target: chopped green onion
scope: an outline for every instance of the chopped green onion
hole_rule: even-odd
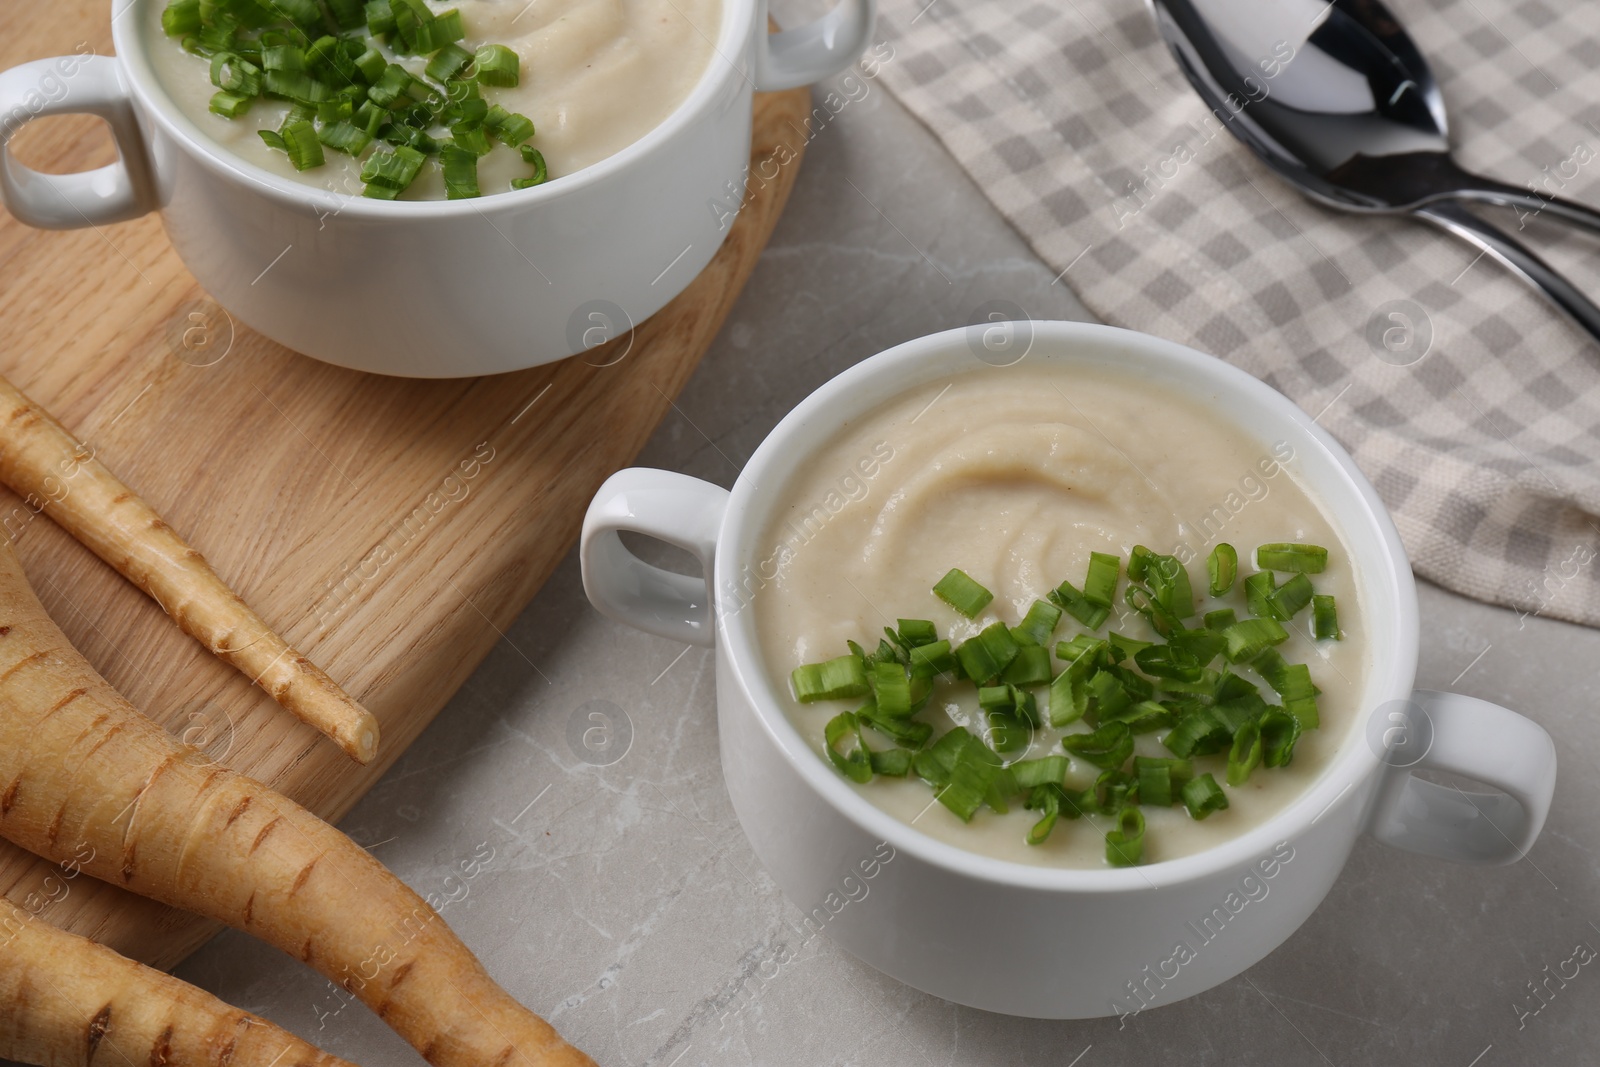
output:
[[[1216,657],[1224,652],[1226,647],[1226,640],[1220,633],[1204,628],[1179,630],[1169,637],[1169,644],[1178,652],[1188,657],[1202,668],[1207,667]]]
[[[278,132],[270,130],[263,129],[257,131],[261,139],[269,148],[273,148],[281,151],[287,151],[286,145],[283,139]]]
[[[887,750],[870,752],[870,769],[876,774],[888,777],[906,777],[911,769],[914,754],[906,749],[897,748]]]
[[[1214,716],[1210,708],[1197,706],[1184,713],[1162,741],[1163,745],[1177,757],[1182,759],[1221,752],[1231,741],[1231,732],[1228,727]]]
[[[1112,768],[1102,772],[1085,795],[1085,803],[1093,810],[1105,815],[1114,815],[1125,807],[1136,802],[1138,781],[1136,777],[1118,768]]]
[[[1109,608],[1092,602],[1068,580],[1063,580],[1057,588],[1048,594],[1050,600],[1089,629],[1097,629],[1104,624],[1109,616]]]
[[[1222,597],[1232,589],[1237,573],[1237,552],[1231,544],[1222,541],[1214,547],[1208,558],[1209,593],[1213,597]]]
[[[548,169],[542,153],[525,144],[520,146],[519,150],[524,160],[534,167],[534,174],[527,178],[513,179],[511,184],[514,189],[524,189],[543,184],[548,178]]]
[[[1257,691],[1242,697],[1212,705],[1210,709],[1210,716],[1225,727],[1230,737],[1235,735],[1245,726],[1256,722],[1268,707]]]
[[[1010,769],[1019,788],[1024,790],[1047,784],[1059,786],[1064,782],[1069,765],[1068,757],[1060,755],[1050,755],[1045,757],[1019,761],[1010,765]]]
[[[1020,716],[1003,711],[987,711],[990,741],[995,752],[1005,754],[1025,750],[1031,742],[1032,730],[1028,722]]]
[[[1104,769],[1117,769],[1131,756],[1134,744],[1132,733],[1125,723],[1111,721],[1090,733],[1073,733],[1062,738],[1063,747],[1072,755]]]
[[[354,65],[369,85],[379,80],[387,69],[388,62],[382,53],[369,45],[354,61]]]
[[[1275,610],[1271,602],[1270,597],[1276,586],[1275,576],[1269,571],[1261,571],[1247,577],[1244,583],[1246,595],[1246,609],[1252,615],[1258,617],[1273,618]]]
[[[1246,678],[1227,670],[1218,676],[1212,695],[1215,702],[1226,702],[1258,694],[1258,687]],[[1260,663],[1259,658],[1253,662]]]
[[[1274,708],[1263,715],[1258,724],[1262,748],[1262,763],[1270,769],[1288,765],[1292,759],[1294,745],[1302,733],[1300,722],[1292,715]]]
[[[1085,662],[1081,668],[1076,662],[1058,674],[1052,682],[1049,690],[1048,707],[1050,726],[1059,728],[1078,720],[1084,715],[1088,705],[1088,697],[1086,681],[1088,667],[1093,664]]]
[[[480,196],[477,168],[479,155],[475,152],[452,145],[444,145],[441,150],[441,158],[448,200],[473,198]]]
[[[1133,703],[1133,698],[1118,676],[1108,668],[1101,668],[1088,677],[1087,688],[1090,708],[1096,719],[1112,719]]]
[[[1135,703],[1130,702],[1115,712],[1102,711],[1099,715],[1100,723],[1117,722],[1125,723],[1133,734],[1144,733],[1166,728],[1172,725],[1174,720],[1171,710],[1164,705],[1151,700],[1145,700]]]
[[[201,30],[202,20],[200,9],[200,0],[172,0],[162,12],[161,21],[164,33],[168,36],[181,36],[194,33]]]
[[[932,644],[938,640],[935,624],[927,619],[897,619],[897,629],[894,633],[894,640],[906,649]]]
[[[862,724],[876,729],[898,745],[911,749],[921,749],[931,736],[932,725],[921,721],[884,715],[871,703],[857,710],[856,714]]]
[[[1012,628],[1012,635],[1019,644],[1027,644],[1046,646],[1062,615],[1061,609],[1048,601],[1035,600],[1019,624]]]
[[[1105,839],[1105,851],[1107,862],[1113,866],[1132,866],[1141,863],[1143,841],[1145,833],[1145,818],[1138,807],[1126,807],[1119,813],[1115,828],[1107,832]]]
[[[254,96],[239,95],[228,91],[217,91],[210,99],[209,108],[210,112],[228,119],[236,119],[246,112],[254,101]]]
[[[498,87],[516,87],[520,82],[520,60],[516,52],[503,45],[489,45],[478,49],[474,56],[475,78],[484,85]]]
[[[1296,720],[1303,731],[1317,728],[1320,724],[1320,716],[1315,697],[1303,697],[1305,698],[1285,699],[1284,704],[1284,710]]]
[[[1283,584],[1277,587],[1268,598],[1275,618],[1287,621],[1310,603],[1314,595],[1311,580],[1303,573],[1299,573]]]
[[[1210,773],[1204,773],[1186,783],[1181,790],[1182,800],[1190,816],[1197,820],[1202,820],[1215,811],[1226,809],[1229,805],[1226,795]]]
[[[1029,845],[1040,845],[1046,840],[1056,824],[1061,813],[1062,792],[1058,786],[1054,787],[1040,785],[1032,789],[1025,803],[1029,809],[1041,811],[1042,816],[1029,830],[1025,839]]]
[[[318,132],[318,139],[329,148],[354,156],[359,155],[372,142],[372,137],[363,129],[348,120],[341,120],[323,126]]]
[[[930,674],[938,674],[953,670],[958,666],[958,660],[952,652],[949,640],[942,639],[928,644],[911,647],[908,657],[912,668],[925,670]]]
[[[908,718],[912,713],[912,702],[910,680],[901,664],[896,661],[880,662],[874,663],[868,674],[868,679],[875,693],[877,709],[882,715],[893,718]]]
[[[1193,593],[1187,570],[1174,555],[1152,555],[1146,571],[1146,583],[1155,599],[1167,613],[1178,619],[1184,619],[1194,615]]]
[[[1167,807],[1179,801],[1181,788],[1193,775],[1192,762],[1182,759],[1151,758],[1139,756],[1134,758],[1134,773],[1139,782],[1138,799],[1141,805]]]
[[[459,124],[452,128],[452,146],[470,153],[476,158],[486,155],[491,151],[492,147],[488,134],[483,128]],[[476,182],[476,173],[474,168],[474,183]]]
[[[854,712],[843,712],[828,722],[825,727],[824,736],[826,753],[838,770],[848,778],[858,783],[864,783],[870,780],[873,774],[869,750],[861,731],[861,722]],[[843,751],[837,747],[840,741],[844,742]]]
[[[1228,757],[1226,776],[1229,786],[1239,786],[1245,783],[1253,769],[1263,760],[1263,744],[1258,723],[1252,721],[1245,724],[1235,733]]]
[[[212,58],[210,66],[210,77],[213,84],[225,92],[250,97],[260,95],[263,86],[261,69],[241,57],[236,53],[223,51],[215,54]]]
[[[1312,599],[1315,637],[1320,640],[1328,639],[1341,640],[1342,636],[1339,626],[1335,598],[1331,595],[1317,594]]]
[[[327,0],[327,5],[337,24],[341,30],[353,30],[365,25],[365,17],[364,6],[361,0]]]
[[[1112,605],[1119,577],[1121,560],[1119,556],[1092,551],[1082,597],[1098,607],[1108,608]]]
[[[1259,546],[1256,551],[1256,564],[1258,568],[1275,571],[1305,573],[1320,573],[1326,568],[1329,550],[1321,546],[1293,543],[1272,543]]]
[[[1269,617],[1240,620],[1222,632],[1227,642],[1226,655],[1229,661],[1236,662],[1251,660],[1263,650],[1287,640],[1288,634],[1281,624]]]
[[[1020,648],[1012,638],[1008,629],[1003,623],[995,622],[956,649],[957,658],[967,678],[980,683],[996,678],[1018,654]]]
[[[1171,644],[1151,646],[1140,650],[1134,660],[1142,671],[1156,678],[1194,681],[1200,678],[1203,664],[1185,650]]]
[[[1153,643],[1130,638],[1115,632],[1108,632],[1107,637],[1111,658],[1118,663],[1130,657],[1136,658],[1138,653],[1143,649],[1151,647]]]
[[[326,160],[314,126],[311,122],[302,120],[288,124],[280,132],[286,151],[293,166],[298,170],[304,170],[323,165]]]
[[[472,54],[456,44],[452,43],[444,46],[435,53],[426,66],[425,74],[436,82],[447,82],[459,75],[472,61]]]
[[[1224,608],[1207,612],[1203,617],[1203,624],[1206,629],[1217,631],[1225,630],[1229,626],[1233,624],[1237,619],[1235,611],[1231,608]]]
[[[1136,544],[1131,551],[1127,571],[1129,580],[1135,582],[1145,582],[1147,575],[1148,565],[1155,554],[1145,546]]]
[[[535,135],[535,128],[533,121],[522,114],[509,112],[498,104],[489,107],[483,122],[485,128],[509,147],[517,147]]]
[[[802,703],[864,696],[870,691],[865,665],[856,655],[847,655],[823,662],[804,665],[796,668],[791,674],[791,681],[796,699]],[[378,179],[368,177],[364,167],[362,179],[370,182]],[[380,156],[375,156],[368,160],[368,166]]]
[[[994,595],[958,568],[952,568],[933,588],[933,593],[966,618],[975,618],[993,599]]]
[[[1002,672],[1002,680],[1011,685],[1018,686],[1035,686],[1048,684],[1053,680],[1049,650],[1037,645],[1019,645],[1017,655]]]
[[[395,32],[396,26],[394,13],[388,0],[370,0],[365,5],[364,11],[368,29],[373,36],[382,36]]]

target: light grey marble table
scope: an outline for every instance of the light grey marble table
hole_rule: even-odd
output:
[[[1257,967],[1206,994],[1128,1021],[1036,1022],[960,1008],[901,986],[798,927],[800,911],[780,894],[746,844],[725,795],[715,739],[712,656],[606,622],[586,604],[572,555],[434,724],[342,824],[415,889],[446,898],[445,915],[499,980],[605,1066],[1014,1064],[1425,1064],[1453,1067],[1593,1063],[1600,1040],[1600,974],[1585,969],[1538,1002],[1528,990],[1584,943],[1600,947],[1600,821],[1595,820],[1600,727],[1593,714],[1600,633],[1423,590],[1422,686],[1454,688],[1517,708],[1544,724],[1558,741],[1563,772],[1545,834],[1524,863],[1489,869],[1452,866],[1362,842],[1330,897],[1299,932]],[[896,342],[965,322],[978,304],[1003,296],[1037,317],[1085,317],[1082,310],[925,131],[876,85],[814,139],[789,208],[733,316],[640,461],[731,485],[743,461],[790,406],[839,370]],[[360,1003],[346,1005],[317,974],[238,933],[226,933],[183,965],[179,974],[362,1065],[422,1063]],[[614,703],[631,726],[627,753],[606,767],[584,762],[573,742],[594,699]],[[495,858],[476,879],[460,880],[458,863],[491,848]]]

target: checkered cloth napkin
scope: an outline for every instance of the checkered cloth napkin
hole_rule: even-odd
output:
[[[1600,349],[1492,260],[1425,223],[1339,214],[1306,201],[1267,170],[1216,121],[1183,79],[1141,0],[886,0],[880,31],[895,51],[880,73],[888,88],[935,132],[1021,234],[1102,320],[1188,343],[1246,369],[1294,399],[1347,447],[1390,506],[1418,574],[1464,594],[1528,611],[1600,626]],[[1426,55],[1441,85],[1461,163],[1481,173],[1600,205],[1600,4],[1567,0],[1388,0]],[[1492,209],[1489,217],[1520,236],[1585,291],[1600,299],[1600,240]]]

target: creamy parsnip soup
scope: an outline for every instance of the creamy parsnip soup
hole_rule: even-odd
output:
[[[921,386],[848,425],[791,480],[761,544],[752,606],[768,669],[790,696],[787,712],[812,747],[869,801],[927,834],[974,852],[1037,865],[1089,868],[1156,862],[1205,850],[1271,817],[1306,788],[1349,734],[1366,671],[1364,628],[1353,565],[1317,503],[1297,483],[1292,445],[1258,439],[1188,398],[1117,372],[1035,364],[979,370]]]
[[[657,126],[687,97],[712,58],[720,23],[720,0],[388,0],[377,12],[359,0],[331,0],[314,20],[279,19],[263,28],[247,15],[239,26],[216,21],[238,8],[224,0],[202,9],[196,0],[145,0],[146,49],[162,85],[178,108],[224,149],[275,174],[336,192],[401,199],[443,199],[507,191],[577,171],[621,151]],[[271,9],[281,11],[318,11],[318,0],[290,0]],[[370,161],[403,146],[420,156],[383,160],[378,170]],[[310,123],[312,134],[287,131],[296,120]],[[321,36],[338,43],[317,49]],[[353,105],[339,113],[341,95]]]

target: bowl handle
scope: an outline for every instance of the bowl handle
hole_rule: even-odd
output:
[[[156,207],[145,148],[120,64],[113,56],[75,55],[27,62],[0,73],[0,199],[19,222],[43,229],[73,229],[121,221],[141,216]],[[120,157],[119,162],[91,171],[61,175],[44,174],[17,163],[6,147],[11,139],[30,120],[44,116],[70,113],[94,114],[105,120],[111,128]]]
[[[771,34],[757,34],[754,83],[757,91],[777,91],[813,84],[841,72],[857,60],[868,43],[875,24],[876,0],[838,0],[827,14],[804,26]],[[764,5],[758,25],[766,25]]]
[[[688,643],[710,646],[716,641],[711,595],[715,547],[729,492],[710,483],[678,473],[648,468],[627,468],[611,476],[600,488],[586,512],[580,543],[580,559],[584,589],[592,604],[606,616],[653,634]],[[629,531],[659,539],[691,552],[700,560],[703,577],[697,578],[670,572],[642,561],[620,542],[619,531]]]
[[[1505,864],[1523,858],[1541,831],[1551,803],[1556,773],[1556,750],[1548,733],[1532,720],[1494,704],[1468,696],[1419,689],[1370,729],[1368,738],[1383,745],[1387,767],[1366,827],[1377,840],[1401,849],[1464,863]],[[1462,775],[1501,791],[1497,793],[1470,792],[1415,777],[1411,771],[1420,768]],[[1415,755],[1402,755],[1413,745]]]

